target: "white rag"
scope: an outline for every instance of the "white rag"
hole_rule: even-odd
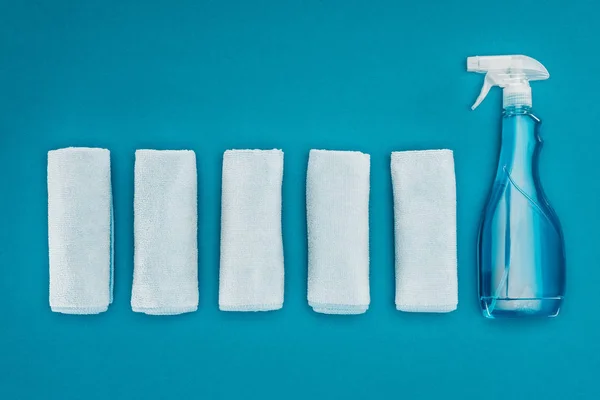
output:
[[[415,151],[393,152],[391,156],[391,170],[393,186],[395,225],[396,277],[396,306],[398,310],[412,312],[449,312],[455,310],[458,302],[456,228],[456,193],[453,154],[451,150],[429,150],[425,151]]]
[[[133,284],[131,304],[133,311],[156,315],[173,315],[197,310],[198,304],[197,198],[197,178],[195,152],[187,150],[175,151],[137,150],[135,164],[134,227],[134,241],[135,247]]]
[[[369,201],[370,179],[370,156],[359,152],[341,151],[311,150],[308,163],[306,197],[307,208],[308,248],[308,303],[317,312],[331,314],[360,314],[367,310],[370,302],[369,285]]]
[[[112,262],[112,204],[110,154],[109,150],[96,148],[64,148],[48,152],[47,176],[48,192],[48,222],[50,293],[49,300],[52,311],[68,314],[96,314],[106,311],[112,300],[113,267]]]
[[[284,262],[281,223],[281,196],[283,172],[283,152],[279,150],[227,150],[223,157],[222,184],[221,237],[221,252],[219,298],[219,309],[225,311],[268,311],[282,308],[284,296]]]

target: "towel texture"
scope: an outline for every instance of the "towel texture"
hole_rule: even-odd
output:
[[[456,196],[453,154],[450,150],[392,152],[391,159],[391,170],[393,185],[395,225],[396,275],[396,306],[398,310],[413,312],[448,312],[456,309],[458,301],[456,237]]]
[[[307,208],[308,250],[308,303],[316,312],[332,314],[360,314],[367,310],[370,302],[369,285],[369,214],[370,156],[359,152],[339,151],[311,150],[308,163],[306,196]]]
[[[48,222],[50,289],[49,300],[52,311],[70,314],[95,314],[106,311],[112,300],[112,204],[110,160],[110,152],[104,149],[92,148],[66,148],[48,152],[47,176],[48,192]]]
[[[133,311],[156,315],[169,315],[195,311],[198,305],[198,263],[197,240],[197,181],[195,152],[191,151],[175,151],[137,150],[135,165],[134,224],[135,247],[133,284],[131,304]]]
[[[281,192],[283,172],[283,152],[279,150],[227,150],[223,157],[222,187],[221,236],[221,253],[219,299],[219,308],[224,311],[266,311],[279,309],[283,306],[284,286],[284,263],[281,224]]]

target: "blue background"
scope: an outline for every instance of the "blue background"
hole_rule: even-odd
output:
[[[0,399],[274,398],[394,398],[527,399],[600,398],[600,322],[597,306],[600,275],[598,150],[600,35],[599,10],[594,1],[521,1],[516,4],[474,1],[236,1],[0,1],[0,269]],[[464,71],[467,55],[521,53],[537,58],[546,65],[552,76],[548,82],[534,83],[534,108],[545,121],[541,172],[546,191],[563,224],[568,262],[567,300],[558,319],[549,320],[489,321],[480,316],[476,293],[475,245],[480,214],[493,178],[499,143],[500,90],[496,89],[475,113],[470,111],[484,77]],[[96,316],[67,316],[49,312],[48,297],[46,151],[67,146],[99,146],[111,149],[116,231],[116,300],[107,313]],[[175,317],[149,317],[130,310],[133,250],[132,212],[134,152],[136,148],[193,149],[198,156],[200,306],[198,312]],[[389,159],[390,151],[445,147],[455,150],[458,204],[459,309],[448,315],[407,314],[394,310],[393,216]],[[312,312],[306,301],[305,173],[310,148],[362,150],[371,154],[371,308],[365,315],[350,317],[323,316]],[[256,314],[217,311],[219,254],[221,153],[228,148],[277,148],[285,150],[283,223],[286,264],[285,303],[282,311]]]

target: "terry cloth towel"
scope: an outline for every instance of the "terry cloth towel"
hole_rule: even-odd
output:
[[[156,315],[173,315],[197,310],[198,302],[197,202],[197,178],[195,152],[187,150],[177,151],[137,150],[135,164],[134,229],[134,240],[135,246],[133,286],[131,303],[133,311]]]
[[[306,189],[308,242],[308,303],[317,312],[331,314],[360,314],[367,310],[370,302],[369,285],[369,216],[370,156],[359,152],[343,151],[310,150]]]
[[[112,258],[112,204],[110,154],[109,150],[96,148],[64,148],[48,152],[47,177],[48,195],[49,274],[50,278],[49,303],[52,311],[68,314],[96,314],[106,311],[112,300],[113,267]]]
[[[219,299],[219,309],[225,311],[268,311],[282,308],[284,292],[284,264],[281,222],[281,192],[283,172],[283,152],[279,150],[227,150],[223,157],[222,187],[221,236],[221,253]]]
[[[412,312],[449,312],[457,309],[458,297],[456,231],[456,196],[453,154],[451,150],[415,151],[393,152],[391,156],[391,170],[393,187],[395,223],[396,281],[396,295],[395,302],[398,310]]]

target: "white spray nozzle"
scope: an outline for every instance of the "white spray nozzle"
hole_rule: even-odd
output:
[[[490,90],[494,86],[498,86],[503,88],[503,106],[516,105],[524,105],[531,106],[531,89],[529,85],[529,81],[536,80],[544,80],[549,78],[549,74],[545,67],[535,59],[521,55],[508,55],[504,56],[476,56],[467,58],[467,72],[485,73],[486,75],[480,94],[471,108],[474,110],[485,98]]]

